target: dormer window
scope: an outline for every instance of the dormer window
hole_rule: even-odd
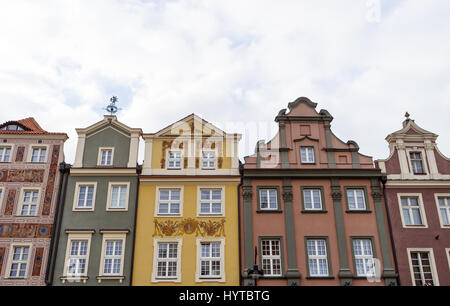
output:
[[[114,148],[99,148],[98,165],[101,166],[112,166],[113,162],[113,160]]]
[[[304,147],[300,147],[301,163],[315,163],[314,154],[314,148],[311,146],[306,147],[306,146]]]
[[[179,151],[169,151],[168,156],[168,169],[181,169],[181,152]]]
[[[422,157],[422,156],[421,152],[410,152],[410,159],[413,173],[416,174],[425,174],[423,166]]]
[[[8,124],[10,125],[6,125],[0,128],[0,130],[13,131],[24,131],[25,129],[19,125],[15,124]]]

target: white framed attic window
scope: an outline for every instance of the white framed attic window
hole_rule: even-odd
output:
[[[108,188],[107,209],[105,210],[112,211],[124,211],[128,210],[129,194],[129,190],[130,182],[110,182]]]
[[[13,147],[11,146],[0,146],[0,162],[5,162],[3,163],[10,162],[11,162],[12,157]]]
[[[45,163],[47,162],[48,150],[48,145],[45,145],[42,144],[38,145],[30,145],[28,155],[27,162],[34,163]]]
[[[310,146],[301,146],[300,149],[301,163],[308,164],[308,163],[312,164],[316,162],[315,161],[314,147]]]
[[[202,169],[212,170],[216,168],[216,152],[214,151],[202,151],[202,162],[201,160],[202,165]]]
[[[98,158],[97,165],[100,166],[111,166],[113,165],[114,151],[114,147],[100,147],[98,153]]]
[[[38,188],[22,188],[20,195],[19,204],[17,208],[17,216],[37,216],[38,208],[39,210],[40,193],[40,189]]]
[[[181,169],[182,167],[182,152],[180,151],[168,151],[167,156],[167,169]]]

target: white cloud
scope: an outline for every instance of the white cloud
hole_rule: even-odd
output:
[[[273,120],[279,110],[301,95],[319,103],[318,109],[327,109],[334,116],[333,131],[344,140],[353,139],[359,143],[361,152],[379,158],[387,157],[388,148],[384,138],[388,133],[400,129],[404,114],[407,110],[420,126],[441,135],[438,139],[441,151],[450,156],[450,127],[447,122],[450,106],[449,32],[450,22],[445,13],[450,9],[449,1],[366,1],[267,1],[257,0],[235,1],[160,1],[118,0],[26,1],[16,0],[3,3],[0,13],[0,94],[2,106],[0,122],[34,116],[46,130],[67,132],[70,136],[65,149],[67,162],[73,163],[76,143],[75,128],[87,126],[99,120],[110,96],[117,94],[122,111],[118,114],[119,120],[133,127],[140,127],[146,132],[154,132],[193,112],[212,122],[225,124],[233,122],[243,127],[259,123],[273,129],[268,133],[263,131],[242,142],[241,155],[252,153],[257,138],[269,139],[275,132]]]

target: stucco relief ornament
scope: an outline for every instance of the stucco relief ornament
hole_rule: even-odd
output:
[[[292,191],[284,191],[282,195],[283,195],[283,197],[284,201],[291,202],[292,202],[293,196],[293,195]]]
[[[251,200],[253,195],[253,194],[252,190],[245,190],[244,188],[243,192],[243,196],[244,200]]]
[[[342,197],[342,192],[340,191],[333,191],[331,194],[331,195],[334,201],[335,200],[340,200]]]
[[[155,232],[153,236],[157,235],[158,234],[161,236],[171,236],[178,232],[181,223],[175,221],[170,220],[163,222],[158,222],[158,220],[154,220],[155,226]]]
[[[372,197],[376,200],[380,200],[382,198],[383,194],[379,191],[372,191],[372,194],[371,192]]]
[[[199,222],[199,228],[200,226],[202,236],[224,236],[224,226],[225,220],[222,220],[217,222],[209,220],[208,222],[203,221]]]

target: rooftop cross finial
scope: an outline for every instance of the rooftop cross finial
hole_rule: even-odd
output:
[[[111,114],[109,115],[114,115],[119,109],[115,104],[118,100],[119,99],[115,96],[114,96],[110,98],[110,102],[111,102],[106,108],[106,110]]]

